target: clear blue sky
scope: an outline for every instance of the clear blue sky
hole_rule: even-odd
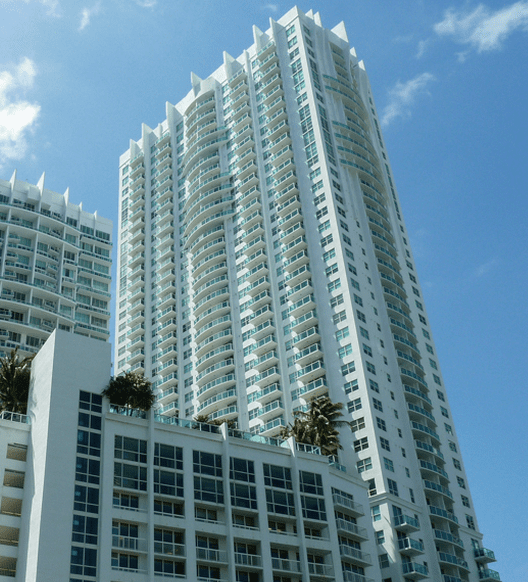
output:
[[[528,190],[525,172],[528,162],[528,2],[458,0],[433,2],[418,0],[300,0],[300,9],[321,11],[324,26],[331,27],[344,19],[352,45],[366,64],[380,116],[384,121],[384,134],[431,321],[485,545],[497,553],[503,582],[526,581],[526,543],[528,462],[526,365],[527,361],[527,240]],[[204,78],[221,64],[224,49],[236,57],[252,43],[252,24],[266,31],[270,17],[278,18],[292,6],[282,2],[192,0],[0,0],[0,177],[8,180],[16,167],[20,179],[35,183],[45,170],[47,188],[61,192],[70,187],[72,202],[82,202],[86,210],[117,220],[118,156],[128,148],[129,138],[138,139],[142,122],[154,127],[165,118],[165,101],[177,102],[190,90],[190,71]]]

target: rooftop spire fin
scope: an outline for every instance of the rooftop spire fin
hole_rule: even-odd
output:
[[[342,21],[338,24],[333,28],[332,27],[332,32],[338,36],[338,37],[347,42],[349,42],[349,41],[345,26],[344,21]]]
[[[45,171],[44,171],[36,186],[40,190],[41,196],[42,194],[44,189],[45,177]]]

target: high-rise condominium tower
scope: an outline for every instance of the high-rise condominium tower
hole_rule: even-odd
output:
[[[69,191],[63,195],[44,189],[44,174],[36,186],[16,180],[16,171],[10,181],[0,181],[0,357],[7,355],[18,346],[20,356],[34,354],[56,328],[104,340],[109,337],[112,221],[84,211],[81,206],[69,202]]]
[[[141,370],[155,382],[162,414],[234,419],[242,429],[272,437],[315,397],[328,394],[334,402],[342,402],[352,429],[342,431],[339,461],[368,482],[373,523],[384,580],[419,579],[452,582],[499,579],[485,565],[494,555],[483,549],[431,333],[366,72],[350,46],[343,23],[330,30],[323,28],[318,14],[304,14],[295,7],[264,33],[254,27],[254,44],[236,59],[225,53],[223,65],[204,81],[192,74],[192,91],[175,106],[167,103],[167,118],[154,130],[143,125],[142,135],[121,158],[117,318],[115,363],[118,371]]]

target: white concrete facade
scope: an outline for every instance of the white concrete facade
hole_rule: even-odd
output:
[[[0,357],[7,355],[18,346],[20,356],[36,353],[55,328],[105,340],[109,339],[112,224],[109,220],[84,211],[81,206],[69,202],[69,191],[62,195],[45,189],[43,176],[36,186],[17,180],[15,171],[10,181],[0,181]]]
[[[35,358],[27,424],[22,417],[0,417],[0,454],[7,459],[2,468],[0,527],[0,579],[30,582],[143,582],[168,579],[182,579],[194,581],[303,582],[328,581],[373,582],[381,579],[368,509],[367,488],[359,477],[331,464],[313,448],[233,430],[137,411],[131,415],[104,402],[99,394],[110,378],[110,345],[56,330]]]
[[[224,64],[204,81],[192,74],[192,91],[176,105],[167,104],[167,118],[155,130],[146,126],[120,160],[120,203],[115,362],[118,371],[139,370],[151,377],[158,392],[162,415],[189,419],[197,414],[236,420],[240,429],[272,437],[315,397],[324,394],[343,404],[354,431],[343,431],[340,461],[350,471],[357,470],[368,486],[382,580],[427,579],[443,582],[498,580],[499,575],[485,566],[492,554],[483,549],[451,414],[367,74],[350,45],[343,23],[330,30],[323,28],[319,14],[304,13],[294,8],[264,32],[254,28],[254,44],[236,59],[224,53]]]

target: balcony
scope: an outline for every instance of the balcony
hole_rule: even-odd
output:
[[[482,569],[484,570],[479,570],[479,580],[483,582],[491,582],[498,581],[500,582],[500,576],[498,572],[494,570],[488,569]]]
[[[199,561],[204,561],[218,563],[227,563],[227,553],[216,549],[200,548],[196,548],[196,559]]]
[[[325,579],[334,577],[334,570],[332,565],[327,564],[308,562],[308,568],[311,580],[321,578]]]
[[[424,565],[412,562],[407,562],[402,564],[402,572],[404,577],[410,579],[417,580],[425,578],[428,576],[428,568]]]
[[[347,513],[356,517],[364,516],[364,511],[362,506],[358,503],[348,498],[336,493],[334,493],[332,497],[333,499],[334,509],[345,510]]]
[[[363,566],[367,566],[372,565],[371,555],[362,551],[344,544],[340,544],[339,548],[340,550],[340,554],[342,559],[349,560],[355,563],[359,563]]]
[[[336,521],[336,526],[338,533],[343,533],[349,536],[359,540],[363,541],[368,539],[368,534],[366,528],[361,527],[356,524],[346,520],[337,518]]]
[[[404,538],[398,540],[398,544],[399,550],[402,554],[407,555],[412,555],[419,554],[424,552],[424,548],[423,543],[417,540],[410,538]]]
[[[236,551],[234,555],[235,559],[235,564],[251,568],[262,568],[262,561],[261,556],[253,554],[241,553],[236,553]]]
[[[398,531],[409,532],[417,531],[421,528],[418,520],[412,517],[405,515],[399,515],[394,517],[394,521],[395,527]]]
[[[474,556],[476,561],[480,563],[486,563],[495,562],[496,560],[494,552],[488,549],[484,548],[474,548]]]
[[[436,538],[440,540],[449,542],[463,549],[464,547],[462,540],[456,536],[447,531],[439,529],[434,529],[434,533]]]
[[[272,568],[274,571],[294,573],[301,573],[301,566],[300,561],[272,557]]]

